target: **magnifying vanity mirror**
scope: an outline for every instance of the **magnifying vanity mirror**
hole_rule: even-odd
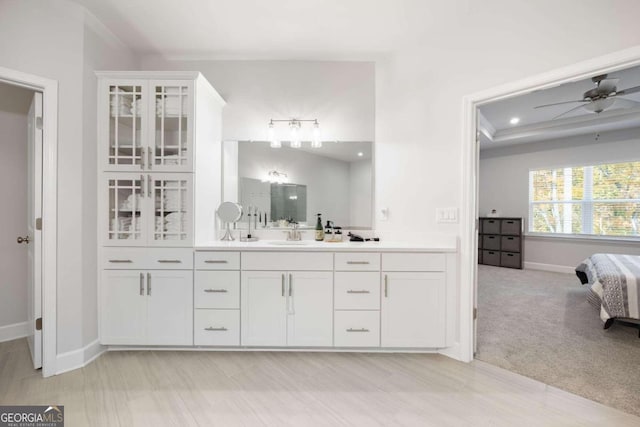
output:
[[[223,146],[223,168],[224,172],[223,189],[225,200],[235,201],[244,207],[251,206],[257,217],[245,215],[239,221],[240,228],[247,228],[249,217],[257,228],[284,228],[295,222],[301,228],[315,228],[316,214],[321,213],[324,221],[330,221],[336,226],[351,230],[364,230],[373,228],[373,142],[323,142],[321,147],[312,147],[310,142],[302,142],[301,148],[292,148],[285,142],[278,148],[271,147],[270,142],[240,141],[224,141]]]
[[[238,221],[242,216],[243,209],[239,204],[232,202],[222,202],[217,211],[218,216],[226,225],[226,230],[225,234],[221,240],[226,241],[231,241],[235,240],[231,233],[230,225]]]

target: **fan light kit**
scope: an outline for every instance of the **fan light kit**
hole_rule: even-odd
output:
[[[280,122],[288,124],[290,137],[289,142],[291,148],[301,148],[302,144],[301,138],[300,136],[303,123],[310,122],[313,124],[313,137],[311,143],[311,148],[321,148],[322,144],[319,123],[317,119],[271,119],[268,126],[268,138],[271,148],[282,148],[282,142],[277,138],[275,125]]]
[[[588,111],[598,114],[608,109],[615,103],[624,103],[632,107],[640,106],[639,102],[634,101],[622,98],[622,97],[633,93],[640,92],[640,86],[631,87],[626,89],[618,90],[617,85],[620,79],[616,78],[609,78],[607,74],[595,76],[591,79],[596,87],[585,92],[582,99],[561,102],[537,106],[533,108],[542,108],[559,105],[577,103],[581,104],[555,117],[554,120],[584,107]]]

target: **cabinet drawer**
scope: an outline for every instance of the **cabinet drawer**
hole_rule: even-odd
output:
[[[505,219],[501,221],[501,234],[517,235],[521,234],[522,225],[522,221],[519,219]]]
[[[196,308],[225,309],[239,309],[240,305],[240,271],[196,271],[194,277],[194,303]]]
[[[500,266],[500,253],[499,251],[495,251],[483,250],[482,258],[483,264],[487,265]]]
[[[380,273],[376,272],[336,272],[334,278],[334,295],[335,301],[334,305],[336,310],[377,310],[380,306]]]
[[[446,266],[445,254],[421,253],[382,253],[382,269],[385,271],[444,271]]]
[[[500,234],[500,220],[498,219],[483,219],[482,222],[482,233],[489,234]]]
[[[380,343],[380,311],[336,311],[334,315],[334,347],[379,347]]]
[[[240,310],[222,310],[196,309],[194,316],[194,345],[199,346],[240,346]]]
[[[335,267],[336,271],[380,271],[380,253],[335,253]]]
[[[162,270],[166,269],[177,270],[185,270],[193,268],[193,251],[189,248],[174,248],[170,249],[162,248],[104,248],[102,254],[102,268],[107,269],[127,269]]]
[[[512,236],[501,236],[501,250],[509,252],[520,252],[520,237]]]
[[[482,248],[486,250],[500,250],[500,236],[496,235],[483,235],[482,238],[483,242],[482,243]]]
[[[500,265],[503,267],[516,268],[521,268],[521,254],[517,253],[506,252],[502,252],[501,255]]]
[[[197,251],[195,254],[195,268],[202,270],[240,270],[240,252],[212,251]]]
[[[333,270],[333,253],[327,252],[301,253],[299,252],[242,252],[242,270],[252,270],[267,271],[271,270],[280,271],[329,271]]]

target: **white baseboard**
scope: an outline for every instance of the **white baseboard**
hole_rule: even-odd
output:
[[[57,368],[56,375],[59,374],[84,367],[91,362],[107,351],[106,347],[101,345],[97,339],[95,341],[80,349],[60,354],[57,357]]]
[[[531,262],[524,262],[524,268],[527,269],[547,271],[561,273],[575,274],[575,267],[550,264],[539,263]]]
[[[29,335],[29,327],[30,323],[28,322],[24,322],[3,326],[0,327],[0,342],[9,341],[25,337]]]

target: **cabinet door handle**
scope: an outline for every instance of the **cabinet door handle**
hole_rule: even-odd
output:
[[[145,166],[145,147],[141,147],[141,161],[140,165],[142,170],[144,170]]]
[[[292,274],[289,274],[289,290],[288,294],[290,298],[292,295],[293,282],[292,281]]]
[[[347,293],[350,294],[368,294],[371,292],[367,290],[347,290]]]
[[[286,274],[282,273],[281,278],[281,294],[283,298],[285,295],[285,275]]]
[[[370,330],[365,328],[353,329],[355,328],[350,328],[346,329],[346,332],[351,332],[349,333],[356,332],[362,332],[367,333],[365,332],[370,332]]]
[[[169,259],[163,259],[156,261],[159,263],[182,263],[182,261],[181,260]]]
[[[147,196],[150,197],[152,196],[151,179],[150,175],[147,175]]]
[[[151,296],[151,273],[147,273],[147,295],[150,296]]]
[[[225,264],[229,262],[226,260],[205,260],[204,263],[211,264]]]
[[[370,264],[370,262],[366,261],[347,261],[347,264],[350,265],[366,265]]]
[[[152,169],[153,162],[152,155],[151,147],[149,147],[147,148],[148,160],[148,169]]]
[[[141,196],[144,197],[146,193],[145,186],[145,179],[144,175],[141,174],[140,177],[141,185],[140,183],[140,188]]]
[[[225,331],[229,330],[225,327],[207,327],[203,329],[206,331]]]
[[[385,297],[388,297],[388,276],[389,275],[385,274],[384,279],[384,288]]]
[[[140,286],[139,288],[140,296],[144,296],[144,274],[142,273],[140,273]]]
[[[204,292],[209,293],[226,293],[229,292],[225,289],[204,289]]]
[[[110,259],[109,262],[112,263],[132,263],[132,260],[126,259]]]

